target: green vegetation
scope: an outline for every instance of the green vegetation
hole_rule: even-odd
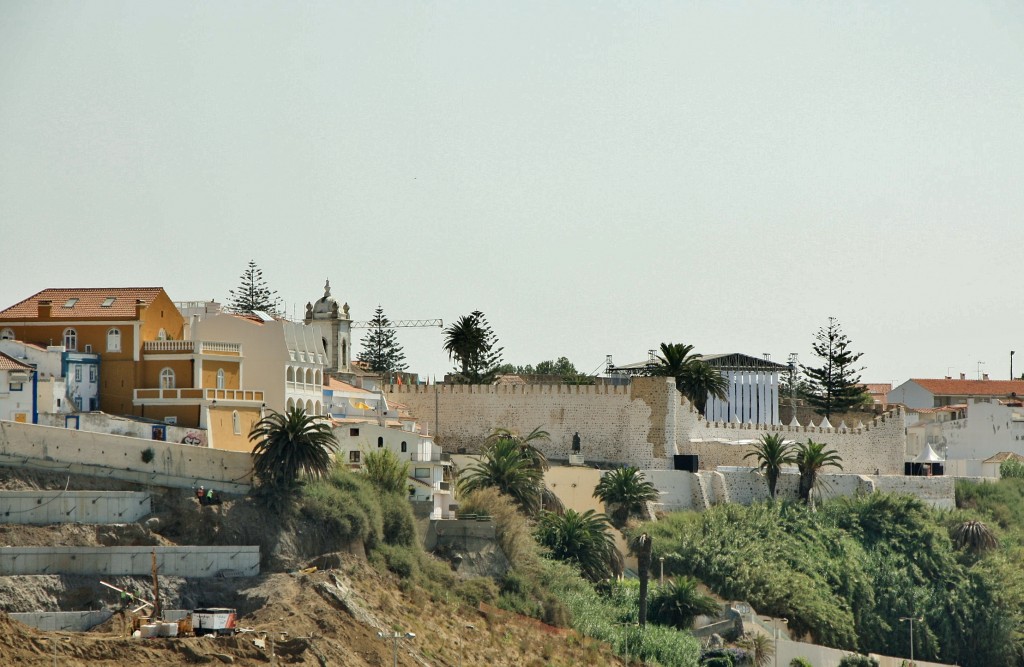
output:
[[[1020,479],[1024,478],[1024,463],[1018,459],[1014,458],[1009,458],[1000,465],[1000,478],[1016,478]]]
[[[777,483],[782,467],[788,465],[796,463],[796,459],[793,449],[792,444],[785,441],[781,433],[762,434],[760,441],[755,444],[753,449],[744,456],[744,460],[748,458],[754,457],[758,464],[758,470],[765,473],[770,497],[775,500]]]
[[[594,378],[580,372],[568,358],[563,356],[553,361],[549,360],[540,362],[535,367],[529,364],[523,366],[507,363],[498,367],[498,374],[528,376],[536,375],[551,376],[558,376],[563,384],[593,384]]]
[[[659,499],[659,493],[652,483],[646,480],[644,474],[637,468],[628,466],[606,472],[601,478],[593,493],[593,497],[598,498],[611,508],[611,520],[613,525],[620,528],[624,526],[631,515],[639,515],[647,503]]]
[[[1002,534],[1001,547],[976,554],[956,547],[950,534],[970,515],[933,510],[912,497],[879,494],[830,501],[814,512],[797,503],[716,506],[703,513],[672,513],[656,523],[640,525],[632,533],[648,532],[653,538],[655,563],[663,555],[667,573],[696,576],[723,597],[747,601],[762,613],[790,619],[790,627],[798,636],[809,632],[818,643],[853,651],[866,651],[899,656],[908,653],[908,637],[900,616],[919,616],[925,619],[914,627],[915,655],[924,659],[977,667],[985,665],[1020,665],[1021,632],[1024,628],[1024,590],[1016,574],[1024,536],[1020,528],[1024,510],[1024,480],[1005,480],[996,484],[957,486],[961,502],[972,502],[975,513],[991,514],[990,525],[1014,525],[1012,540]],[[997,488],[1013,482],[1015,489]]]
[[[308,415],[300,408],[291,408],[284,414],[272,411],[254,425],[248,436],[249,440],[256,443],[252,451],[254,472],[257,481],[271,494],[291,494],[301,475],[315,480],[328,474],[332,466],[331,453],[337,449],[338,444],[327,421]]]
[[[493,487],[514,500],[522,510],[530,514],[536,513],[540,508],[541,500],[543,472],[532,453],[522,447],[514,438],[499,438],[492,441],[484,450],[481,460],[459,475],[458,488],[460,495],[467,495],[485,488]]]
[[[368,328],[367,332],[360,341],[361,349],[358,360],[367,364],[370,370],[376,373],[389,374],[401,372],[406,370],[405,356],[401,345],[397,341],[397,334],[390,321],[384,314],[382,307],[378,306]]]
[[[547,555],[553,559],[569,563],[576,567],[585,578],[593,582],[605,580],[622,572],[622,559],[615,546],[607,517],[590,509],[580,514],[569,508],[560,515],[550,512],[542,513],[535,534],[539,545],[547,550]]]
[[[717,371],[701,360],[699,354],[690,354],[695,346],[679,343],[661,343],[661,353],[657,358],[659,363],[649,372],[653,375],[675,378],[676,387],[703,416],[708,394],[725,401],[728,390],[728,381]]]
[[[367,479],[385,493],[401,493],[405,491],[408,478],[409,462],[400,461],[397,455],[389,449],[385,448],[363,452],[364,468],[364,473]]]
[[[843,332],[837,319],[830,317],[827,326],[820,328],[816,335],[816,341],[813,345],[814,354],[821,360],[821,367],[801,366],[807,378],[804,396],[817,413],[823,415],[827,418],[834,413],[844,412],[855,406],[864,403],[866,393],[859,374],[860,369],[853,366],[863,354],[850,351],[851,342]]]
[[[261,271],[253,260],[250,260],[246,268],[240,276],[240,283],[237,289],[229,291],[229,302],[226,307],[229,312],[242,313],[251,313],[255,311],[265,312],[271,315],[279,315],[281,299],[276,296],[277,292],[269,289]]]
[[[879,667],[879,662],[874,658],[864,655],[853,654],[845,657],[839,662],[839,667]]]
[[[464,512],[490,515],[495,523],[499,544],[513,567],[500,582],[499,607],[531,616],[555,625],[569,625],[585,636],[610,643],[617,654],[642,659],[646,664],[670,667],[692,667],[697,664],[700,652],[698,642],[692,635],[668,627],[652,625],[642,628],[636,625],[639,607],[639,588],[636,582],[602,584],[603,595],[584,579],[573,565],[542,557],[540,547],[534,539],[529,521],[518,509],[516,503],[493,488],[483,488],[459,499]]]
[[[788,667],[813,667],[811,662],[805,658],[801,657],[796,657],[791,660]]]
[[[721,605],[712,598],[700,592],[697,580],[691,577],[682,576],[668,581],[664,586],[659,586],[649,600],[651,622],[674,627],[683,630],[689,630],[698,615],[716,616],[721,610]]]
[[[842,471],[841,458],[835,449],[826,449],[825,443],[817,443],[809,438],[807,442],[796,445],[793,460],[796,464],[800,474],[799,489],[799,496],[805,503],[811,503],[811,494],[818,486],[818,476],[825,467],[836,467]]]
[[[480,311],[473,311],[470,315],[461,317],[454,323],[444,330],[445,340],[443,348],[451,360],[455,360],[458,365],[455,370],[457,382],[472,384],[490,384],[498,374],[503,348],[498,347],[498,339],[487,322],[485,315]]]

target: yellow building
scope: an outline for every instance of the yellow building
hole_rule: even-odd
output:
[[[0,312],[0,339],[14,339],[43,346],[62,345],[70,352],[89,352],[99,354],[100,361],[99,406],[82,406],[114,414],[138,414],[133,405],[133,391],[143,384],[139,373],[143,344],[147,341],[181,339],[183,335],[184,319],[161,287],[144,288],[102,288],[46,289]]]

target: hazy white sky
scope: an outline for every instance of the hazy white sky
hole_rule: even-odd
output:
[[[251,257],[298,317],[329,277],[337,297],[350,303],[354,319],[368,319],[379,302],[391,318],[456,318],[477,308],[485,312],[513,364],[567,356],[584,372],[600,368],[607,353],[620,362],[638,361],[662,341],[687,342],[704,352],[797,353],[808,363],[814,332],[835,315],[863,357],[865,381],[883,382],[982,370],[1005,379],[1010,349],[1022,350],[1014,371],[1024,373],[1024,311],[1017,302],[1024,186],[1024,4],[1017,2],[430,2],[0,2],[0,307],[47,287],[157,285],[177,300],[225,298]],[[438,329],[400,331],[412,371],[440,375],[449,368]]]

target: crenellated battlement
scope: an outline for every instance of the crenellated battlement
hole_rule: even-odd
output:
[[[437,442],[451,453],[459,450],[478,451],[486,437],[498,426],[526,434],[538,427],[550,433],[550,441],[539,444],[546,457],[566,460],[573,453],[574,435],[579,435],[580,452],[586,460],[634,465],[652,469],[672,469],[675,454],[697,454],[702,469],[713,469],[718,465],[741,465],[750,443],[765,433],[786,433],[796,440],[815,439],[839,450],[847,472],[902,474],[905,439],[903,414],[897,408],[863,423],[831,425],[824,417],[817,423],[780,425],[705,421],[677,391],[670,377],[637,377],[628,385],[578,385],[554,384],[498,385],[392,385],[385,389],[394,400],[407,405],[414,416],[436,434]]]
[[[386,389],[387,393],[401,395],[432,395],[436,393],[444,395],[464,395],[469,394],[492,395],[543,395],[562,394],[592,396],[609,395],[630,395],[630,385],[606,385],[602,384],[586,385],[575,385],[555,383],[544,383],[540,384],[508,385],[470,385],[464,384],[408,385],[389,385]]]

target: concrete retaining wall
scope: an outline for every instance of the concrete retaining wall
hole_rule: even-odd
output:
[[[777,657],[779,665],[788,665],[793,658],[802,657],[808,660],[815,667],[838,667],[842,659],[851,653],[849,652],[823,646],[790,641],[780,638],[777,643],[778,647]],[[869,654],[879,662],[879,667],[901,667],[904,663],[905,658]],[[953,667],[950,665],[920,660],[915,658],[914,667]]]
[[[252,462],[250,454],[113,435],[4,421],[0,421],[0,465],[105,477],[139,483],[179,488],[207,485],[227,493],[246,493],[251,486]],[[148,463],[141,459],[146,449],[152,450],[153,457]]]
[[[17,524],[45,524],[68,523],[111,524],[136,522],[151,513],[151,495],[141,492],[119,491],[0,491],[0,523]]]
[[[56,574],[70,575],[141,576],[150,575],[152,571],[151,552],[156,551],[159,575],[199,578],[219,576],[254,576],[259,574],[259,546],[204,547],[194,546],[176,547],[12,547],[0,549],[0,576]]]
[[[109,610],[99,610],[95,611],[49,612],[17,613],[8,614],[9,618],[29,626],[45,631],[64,631],[83,632],[108,620],[114,613]]]

